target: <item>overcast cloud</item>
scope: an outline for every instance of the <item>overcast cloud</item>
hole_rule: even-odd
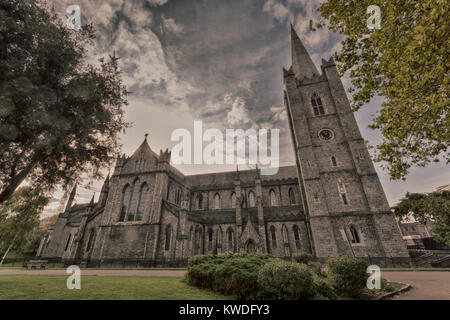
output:
[[[298,0],[77,0],[53,0],[55,9],[63,18],[68,5],[77,4],[81,7],[82,23],[93,22],[97,31],[96,46],[90,50],[89,60],[94,63],[97,59],[117,51],[125,82],[132,94],[129,99],[130,104],[126,110],[127,119],[134,124],[122,137],[123,152],[130,155],[142,141],[145,133],[149,133],[149,143],[154,151],[173,147],[175,143],[170,141],[171,132],[178,128],[186,128],[192,131],[194,120],[203,120],[205,127],[213,127],[223,130],[227,128],[280,128],[280,165],[294,165],[294,159],[282,97],[283,90],[282,67],[290,67],[289,24],[293,24],[304,42],[319,70],[321,57],[327,59],[340,47],[340,36],[323,29],[313,32],[309,31],[309,20],[319,18],[316,9],[321,1]],[[413,169],[406,182],[390,182],[388,175],[377,168],[389,200],[392,205],[407,191],[425,192],[449,182],[450,175],[443,164],[433,164],[427,168]],[[380,135],[366,128],[372,116],[382,101],[375,101],[356,114],[363,137],[373,144],[380,140]],[[228,166],[189,166],[183,165],[178,167],[186,174],[233,169]],[[93,190],[99,190],[99,182],[95,182],[90,190],[80,188],[78,198],[79,203],[89,201]],[[348,86],[348,80],[344,78],[344,85]]]

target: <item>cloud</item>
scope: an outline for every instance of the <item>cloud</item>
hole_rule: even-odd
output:
[[[147,4],[148,3],[152,6],[162,6],[168,2],[168,0],[147,0]]]
[[[267,0],[265,4],[263,9],[265,12],[269,12],[273,13],[275,19],[281,22],[285,21],[286,20],[290,20],[292,17],[288,8],[287,8],[281,3],[276,0]]]
[[[175,34],[179,34],[183,32],[183,27],[175,22],[175,20],[171,18],[168,18],[166,19],[163,14],[162,18],[163,20],[163,25],[165,30],[171,32]]]

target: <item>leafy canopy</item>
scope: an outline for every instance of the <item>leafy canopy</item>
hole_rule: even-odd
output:
[[[39,225],[39,217],[49,200],[40,189],[35,189],[28,186],[19,188],[8,200],[0,204],[0,252],[3,253],[9,247],[17,251],[21,251],[26,248],[31,242],[35,241],[35,234],[40,232]]]
[[[128,125],[124,120],[123,106],[127,104],[126,97],[128,93],[122,83],[121,74],[118,68],[117,59],[114,55],[107,60],[100,59],[98,67],[86,63],[87,49],[94,38],[94,31],[91,25],[84,26],[80,31],[68,29],[56,15],[49,12],[42,0],[0,0],[0,203],[6,201],[21,183],[26,180],[33,185],[49,189],[62,182],[67,183],[84,172],[90,173],[93,177],[99,177],[98,168],[109,165],[119,151],[118,134]]]
[[[406,195],[398,204],[394,209],[394,214],[401,219],[411,216],[420,223],[425,224],[431,221],[433,224],[432,230],[435,235],[436,240],[450,246],[450,191],[444,191],[442,192],[434,192],[429,194],[407,193]]]
[[[326,20],[315,25],[320,28],[325,25],[333,31],[338,32],[345,37],[340,52],[334,54],[341,74],[348,72],[352,82],[353,108],[357,110],[378,95],[385,98],[370,127],[379,130],[383,136],[383,142],[376,147],[375,161],[384,162],[383,167],[388,169],[391,179],[404,179],[412,166],[425,166],[432,161],[437,162],[443,159],[449,162],[448,144],[450,139],[449,132],[449,51],[449,5],[447,0],[392,0],[388,1],[374,0],[328,0],[318,8],[322,16]],[[368,19],[367,8],[371,5],[378,5],[381,10],[381,30],[369,30],[366,25]]]

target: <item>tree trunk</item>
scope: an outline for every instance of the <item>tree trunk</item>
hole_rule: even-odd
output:
[[[10,198],[13,193],[26,178],[32,170],[35,165],[35,161],[32,161],[29,165],[22,170],[22,171],[9,181],[1,192],[0,195],[0,204],[1,204]]]
[[[13,239],[10,245],[3,256],[1,261],[0,262],[0,266],[2,266],[2,265],[14,243],[16,238],[17,238],[17,234],[16,234]]]

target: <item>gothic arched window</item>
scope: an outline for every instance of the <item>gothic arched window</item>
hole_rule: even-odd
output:
[[[175,202],[178,206],[180,204],[181,200],[181,193],[180,189],[177,189],[175,195]]]
[[[255,196],[253,192],[254,191],[250,191],[249,196],[248,194],[249,202],[249,207],[254,207],[255,205]]]
[[[203,198],[202,194],[199,194],[197,198],[197,203],[198,209],[203,209]]]
[[[146,199],[149,189],[148,185],[145,183],[144,183],[141,188],[140,193],[138,208],[136,219],[137,221],[141,221],[143,216],[143,213],[145,209],[145,203]]]
[[[127,221],[133,221],[135,218],[136,211],[139,198],[139,185],[140,187],[139,179],[136,179],[133,185],[133,189],[129,207],[127,218]]]
[[[276,195],[274,191],[275,190],[270,190],[270,194],[269,192],[270,198],[270,203],[272,207],[277,206],[277,202]]]
[[[234,191],[231,195],[231,206],[232,208],[236,208],[236,195]]]
[[[296,204],[296,202],[294,192],[292,188],[290,188],[289,191],[289,197],[290,203],[291,205]]]
[[[337,161],[335,156],[332,156],[331,159],[332,165],[333,167],[337,167]]]
[[[276,234],[276,230],[274,226],[271,226],[270,230],[271,236],[272,248],[276,248],[277,246]]]
[[[282,228],[282,232],[284,247],[285,255],[286,257],[290,256],[290,253],[289,240],[287,227],[284,224]]]
[[[213,238],[213,230],[210,228],[208,231],[208,250],[210,251],[212,250]]]
[[[123,192],[122,201],[121,211],[120,214],[119,221],[124,221],[125,219],[128,208],[131,195],[131,189],[130,185],[127,184],[124,188]]]
[[[299,249],[301,248],[300,240],[299,229],[297,225],[294,225],[293,227],[294,237],[296,245],[296,248]]]
[[[171,224],[167,225],[165,232],[165,249],[166,251],[170,249],[171,241],[171,234],[172,230],[171,229]]]
[[[220,209],[220,196],[217,192],[214,197],[214,208],[216,209]]]
[[[344,205],[348,205],[347,193],[346,192],[345,184],[339,179],[338,182],[338,191],[344,204]]]
[[[360,237],[358,232],[355,226],[351,225],[349,228],[350,234],[350,239],[352,243],[360,243]]]
[[[218,246],[221,246],[222,242],[222,238],[223,234],[222,229],[219,225],[218,231],[217,229],[216,241]]]
[[[232,228],[231,227],[227,229],[228,246],[228,251],[234,252],[233,246],[234,242],[234,232]]]
[[[325,113],[321,98],[315,93],[314,93],[311,99],[311,103],[313,108],[313,112],[315,116],[321,115],[325,114]]]

